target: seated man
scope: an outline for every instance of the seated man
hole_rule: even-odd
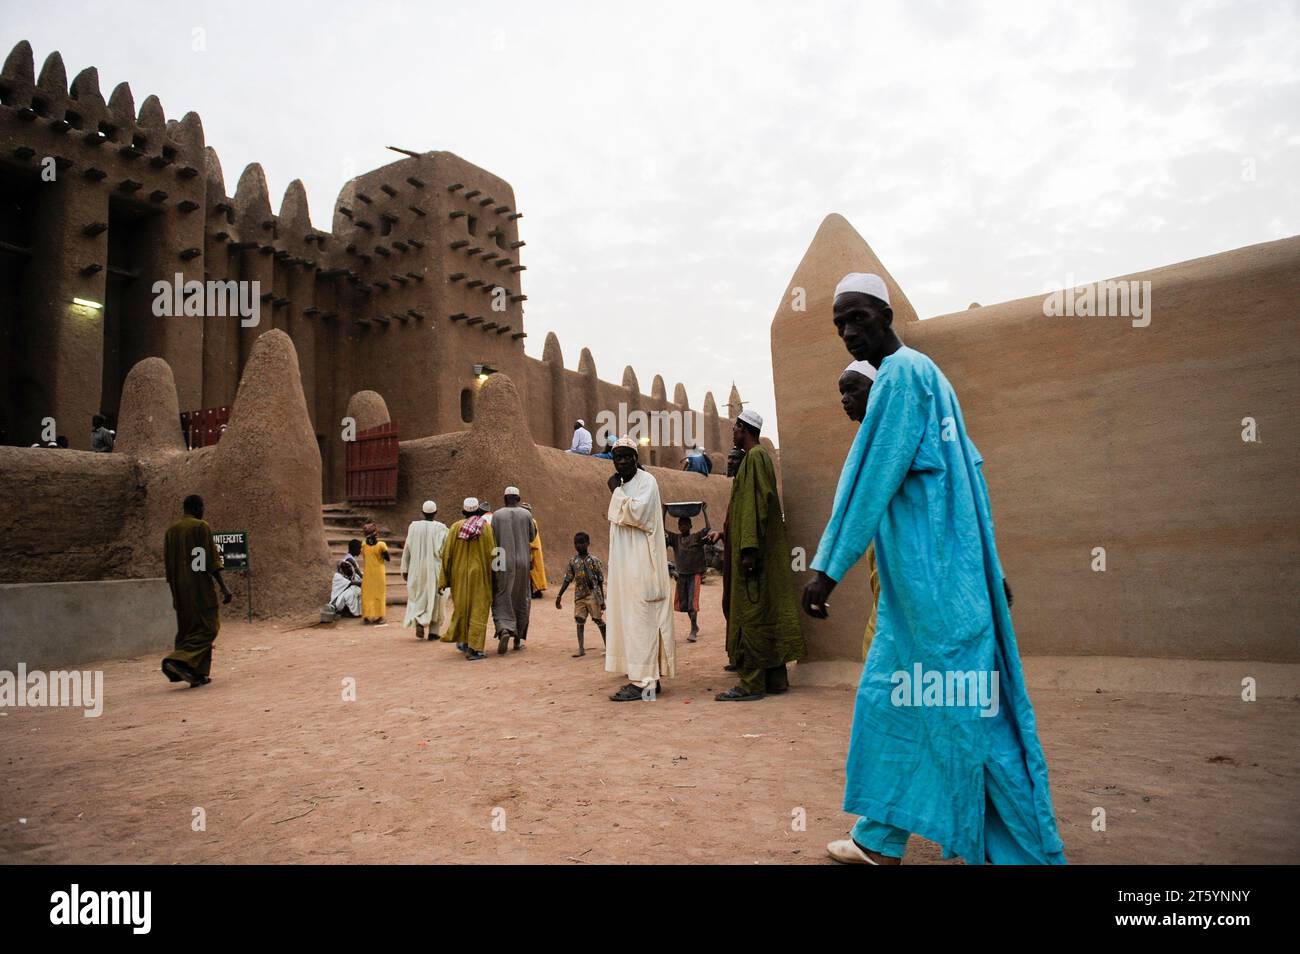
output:
[[[359,617],[361,613],[361,594],[362,572],[358,559],[361,552],[361,540],[352,538],[348,545],[348,554],[337,564],[332,580],[331,595],[329,605],[343,617]]]
[[[592,455],[592,435],[586,428],[584,420],[578,418],[573,427],[573,437],[571,447],[566,452],[588,456]]]

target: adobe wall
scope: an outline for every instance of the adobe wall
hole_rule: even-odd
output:
[[[125,455],[39,448],[0,447],[0,583],[79,581],[132,576],[135,547],[121,539],[122,517],[144,504],[135,461]]]
[[[439,505],[439,519],[449,525],[459,518],[461,501],[470,495],[486,500],[494,509],[502,505],[502,489],[511,484],[519,486],[524,500],[531,504],[542,534],[548,579],[558,581],[572,552],[571,539],[577,531],[584,530],[592,537],[592,551],[606,560],[609,528],[606,511],[610,494],[606,482],[613,471],[612,462],[566,454],[562,450],[535,444],[526,426],[518,390],[508,376],[497,373],[480,387],[474,426],[465,432],[404,441],[400,444],[398,503],[392,508],[366,507],[384,528],[402,533],[410,521],[418,518],[423,500],[434,499]],[[652,466],[663,500],[707,500],[713,525],[722,527],[730,495],[730,481],[722,476],[705,476]]]
[[[901,339],[936,360],[957,391],[971,437],[984,455],[1001,559],[1017,597],[1013,612],[1022,649],[1028,653],[1300,661],[1295,634],[1300,623],[1300,521],[1295,476],[1300,466],[1300,432],[1292,411],[1300,402],[1300,335],[1296,335],[1294,291],[1300,283],[1300,238],[1290,238],[1122,277],[1151,283],[1151,325],[1135,329],[1130,319],[1045,317],[1041,295],[912,323],[897,322]],[[814,551],[831,506],[838,472],[856,429],[841,413],[834,381],[849,359],[830,321],[830,298],[840,273],[879,265],[865,242],[836,225],[828,243],[814,242],[795,279],[814,280],[806,314],[780,310],[771,327],[774,359],[788,518],[793,542]],[[860,566],[837,589],[830,621],[803,619],[813,660],[859,660],[868,589]],[[1245,416],[1258,422],[1259,443],[1240,439]],[[1092,571],[1094,547],[1105,547],[1106,572]]]
[[[320,461],[311,432],[292,342],[282,331],[262,335],[250,354],[233,406],[228,431],[217,445],[188,452],[174,431],[156,424],[177,419],[177,395],[170,367],[158,357],[139,362],[125,381],[119,439],[123,451],[106,454],[37,448],[0,447],[0,583],[28,583],[149,578],[163,575],[162,549],[166,528],[180,516],[183,497],[196,492],[206,499],[205,519],[217,531],[247,530],[254,573],[254,611],[260,615],[301,613],[319,605],[327,594],[330,564],[321,515]],[[226,579],[236,598],[222,613],[236,615],[245,610],[245,581],[230,573]]]

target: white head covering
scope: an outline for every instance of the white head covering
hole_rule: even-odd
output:
[[[503,493],[504,496],[521,496],[518,488],[512,485],[506,487]]]
[[[639,447],[636,441],[631,438],[630,436],[624,435],[617,440],[614,444],[615,448],[623,447],[630,448],[639,453]]]
[[[738,420],[747,423],[756,429],[761,430],[762,424],[762,417],[751,409],[744,409],[738,416]]]
[[[873,365],[866,361],[856,360],[848,365],[842,373],[850,372],[851,371],[860,374],[865,377],[874,382],[877,375],[877,368]]]
[[[463,511],[471,513],[479,509],[479,500],[475,497],[468,497],[464,499],[462,507]]]
[[[888,290],[884,281],[880,276],[870,273],[851,272],[845,275],[836,286],[834,298],[838,298],[842,294],[856,292],[868,294],[882,301],[888,306],[890,302]]]
[[[431,500],[426,500],[423,504],[423,513],[428,514],[435,514],[437,511],[437,506],[435,501]]]
[[[581,419],[577,419],[576,423],[581,426],[585,427],[585,420]]]

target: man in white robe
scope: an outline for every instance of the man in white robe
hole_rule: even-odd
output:
[[[636,442],[625,436],[616,442],[612,456],[615,470],[608,483],[612,493],[607,515],[610,522],[610,536],[607,581],[607,625],[606,672],[625,672],[631,681],[609,697],[613,701],[653,700],[660,687],[659,678],[675,676],[675,658],[670,576],[668,570],[661,499],[656,479],[640,467]]]
[[[349,543],[349,552],[337,565],[332,579],[330,605],[335,611],[344,616],[357,617],[361,615],[361,593],[362,570],[357,558],[361,551],[361,541],[353,538]]]
[[[415,626],[417,639],[424,639],[427,626],[429,631],[429,642],[439,640],[448,593],[437,588],[441,565],[441,553],[449,529],[436,519],[437,505],[430,499],[423,503],[423,518],[409,523],[401,560],[401,574],[407,585],[407,599],[404,627]]]

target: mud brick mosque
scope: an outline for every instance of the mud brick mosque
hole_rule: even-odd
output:
[[[69,82],[61,55],[52,51],[37,74],[31,47],[25,40],[13,48],[0,71],[0,356],[6,383],[0,396],[0,443],[27,446],[39,440],[43,420],[51,416],[74,449],[88,450],[91,415],[102,412],[115,422],[127,373],[142,359],[159,356],[172,368],[181,409],[229,409],[255,340],[272,328],[286,332],[295,346],[307,407],[322,457],[325,499],[339,498],[344,467],[338,434],[352,395],[369,390],[381,395],[403,439],[464,430],[473,421],[476,386],[483,371],[507,373],[520,392],[530,434],[538,444],[567,448],[576,417],[593,422],[599,410],[686,411],[689,398],[678,383],[670,399],[662,376],[644,394],[630,366],[617,385],[599,379],[591,353],[582,349],[576,370],[566,369],[558,340],[548,335],[541,361],[526,355],[520,208],[507,181],[446,151],[411,155],[345,183],[327,230],[312,225],[303,184],[292,181],[274,212],[264,172],[256,162],[243,169],[231,195],[216,151],[206,144],[199,114],[169,120],[153,94],[138,103],[125,81],[104,96],[95,67],[84,68]],[[257,324],[228,315],[156,317],[154,284],[259,282]],[[729,429],[711,393],[703,399],[701,432],[710,453],[729,443]],[[649,449],[653,462],[676,467],[681,447]],[[734,417],[741,401],[733,389],[729,402]]]

